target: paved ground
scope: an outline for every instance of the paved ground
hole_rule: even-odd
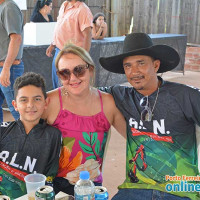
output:
[[[117,131],[112,128],[108,151],[107,152],[105,161],[103,174],[104,180],[103,184],[108,190],[110,196],[109,200],[117,191],[117,186],[124,182],[125,176],[125,154],[126,148],[125,139],[122,138],[117,132]],[[176,82],[182,83],[194,86],[200,88],[200,72],[198,72],[186,71],[184,75],[182,73],[170,72],[163,74],[163,79],[171,81]],[[6,111],[5,110],[4,121],[8,121],[13,119],[10,114],[10,113]]]

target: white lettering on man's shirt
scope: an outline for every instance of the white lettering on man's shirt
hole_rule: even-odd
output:
[[[160,119],[160,124],[157,120],[153,120],[153,132],[156,134],[158,134],[158,130],[161,134],[167,134],[165,132],[165,128],[164,119],[162,119],[161,121]]]
[[[161,121],[155,120],[151,121],[153,122],[153,133],[157,134],[158,135],[159,133],[164,135],[165,134],[170,134],[170,132],[165,130],[165,120],[163,119],[159,120]],[[146,127],[144,126],[142,121],[140,119],[139,124],[134,118],[130,118],[129,121],[129,126],[134,128],[138,130],[146,130]]]

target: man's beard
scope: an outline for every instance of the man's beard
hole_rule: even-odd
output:
[[[142,86],[137,86],[139,87],[131,85],[138,91],[144,90],[144,87]]]
[[[129,83],[137,90],[143,90],[144,88],[143,84],[142,86],[141,83],[137,84],[136,82],[135,84],[135,79],[139,79],[138,78],[140,79],[145,77],[141,75],[137,75],[139,76],[135,76],[130,78],[130,82]]]

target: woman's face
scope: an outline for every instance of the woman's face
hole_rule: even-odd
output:
[[[45,7],[46,11],[47,12],[45,13],[50,14],[52,10],[52,6],[53,6],[51,2],[48,7],[48,5],[45,5],[46,9]]]
[[[74,95],[81,95],[84,91],[88,91],[88,90],[90,86],[90,81],[92,77],[93,73],[91,70],[89,65],[78,56],[74,54],[70,53],[62,55],[58,63],[58,70],[60,73],[59,78],[60,78],[63,85],[67,90],[70,93]]]
[[[104,21],[104,17],[103,16],[99,16],[96,21],[96,25],[100,26]]]

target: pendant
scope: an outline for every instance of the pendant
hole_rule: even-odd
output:
[[[146,115],[145,117],[145,121],[149,121],[148,122],[152,121],[152,119],[153,115],[151,111],[149,110]]]

